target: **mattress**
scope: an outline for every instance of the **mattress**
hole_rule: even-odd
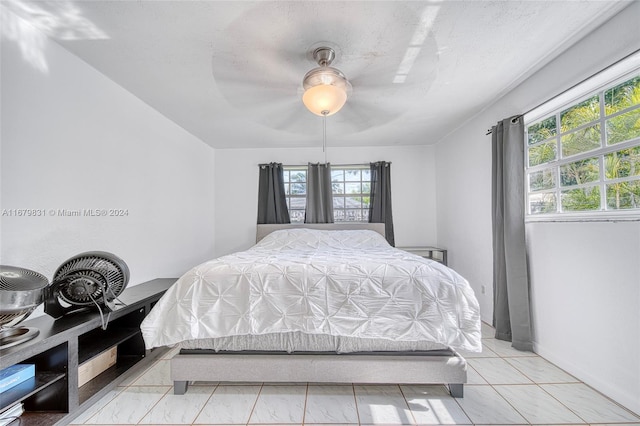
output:
[[[233,336],[255,336],[293,333],[340,338],[340,345],[349,345],[349,339],[370,339],[412,343],[427,342],[469,351],[481,351],[479,304],[467,281],[453,270],[441,264],[391,247],[381,235],[372,231],[329,231],[296,228],[273,232],[248,250],[221,257],[194,267],[184,275],[165,293],[142,323],[141,328],[146,347],[168,346],[195,340],[229,338],[227,342],[234,342]]]
[[[295,352],[321,352],[342,353],[365,352],[396,352],[429,351],[447,349],[445,345],[427,341],[398,341],[386,339],[366,339],[344,336],[334,336],[318,334],[308,334],[296,332],[288,333],[272,333],[260,335],[252,335],[232,336],[217,338],[188,340],[180,343],[181,349],[205,349],[217,351],[265,351],[274,352],[278,351]]]

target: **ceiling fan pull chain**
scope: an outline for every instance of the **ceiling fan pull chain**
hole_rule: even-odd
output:
[[[326,143],[326,118],[327,114],[325,113],[323,113],[323,147],[324,159],[325,165],[327,162]]]

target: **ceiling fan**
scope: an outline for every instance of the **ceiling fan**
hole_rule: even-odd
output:
[[[405,57],[414,29],[409,25],[394,25],[392,31],[372,30],[368,20],[349,20],[348,25],[344,20],[336,19],[336,9],[322,7],[313,2],[288,2],[279,8],[258,5],[246,11],[220,32],[213,44],[212,71],[214,81],[221,96],[246,119],[273,129],[314,137],[318,136],[322,121],[308,111],[302,102],[306,92],[302,81],[312,68],[322,68],[324,62],[329,67],[338,69],[353,88],[346,93],[348,98],[340,112],[327,118],[332,133],[344,136],[368,130],[392,121],[406,113],[412,106],[425,101],[427,89],[436,77],[437,47],[434,37],[426,37],[414,52],[411,71],[402,83],[394,82]],[[393,16],[394,20],[413,22],[419,14],[411,7],[381,3],[372,6],[369,12],[376,16]],[[355,6],[345,2],[336,5],[345,16]],[[273,22],[277,25],[256,25],[257,22]]]

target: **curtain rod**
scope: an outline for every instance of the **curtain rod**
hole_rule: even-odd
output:
[[[333,167],[342,167],[349,168],[366,167],[366,166],[371,163],[360,163],[358,164],[332,164]],[[302,168],[307,167],[308,164],[300,165],[283,164],[283,166],[290,167],[298,167]],[[259,167],[265,167],[270,165],[272,163],[261,163],[263,164],[258,164]],[[391,162],[387,162],[387,166],[391,164]],[[323,164],[321,163],[311,163],[314,164]],[[372,162],[375,163],[377,162]]]
[[[513,118],[518,118],[527,114],[542,106],[553,99],[558,97],[584,83],[588,80],[618,64],[626,60],[630,57],[640,52],[640,49],[638,49],[606,67],[585,78],[577,83],[559,93],[558,94],[531,108],[527,111]],[[486,136],[492,133],[492,128],[487,130]],[[628,70],[624,72],[630,72]]]
[[[515,124],[515,120],[517,120],[521,117],[522,117],[529,112],[533,110],[533,109],[526,113],[517,115],[512,117],[511,122],[513,124]],[[489,129],[488,128],[486,135],[488,135],[492,134],[493,127]]]

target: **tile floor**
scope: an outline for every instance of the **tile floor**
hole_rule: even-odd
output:
[[[336,385],[247,383],[237,384],[197,383],[189,387],[186,395],[174,396],[169,374],[169,360],[175,352],[170,352],[140,375],[128,379],[71,423],[75,425],[139,425],[304,424],[388,425],[405,424],[475,424],[479,425],[506,424],[542,424],[546,425],[575,424],[622,424],[640,426],[640,418],[535,354],[513,350],[508,343],[493,339],[493,329],[483,324],[483,352],[479,354],[464,353],[469,365],[464,399],[452,399],[444,386],[390,385]]]

